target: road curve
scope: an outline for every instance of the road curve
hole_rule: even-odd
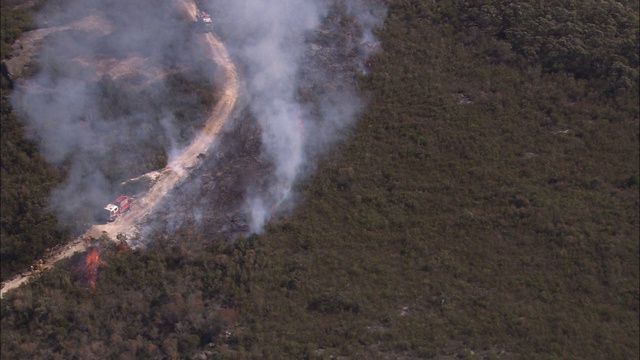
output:
[[[151,213],[166,194],[187,177],[191,170],[197,163],[199,154],[206,153],[213,143],[226,121],[230,118],[238,96],[239,86],[237,72],[223,43],[211,33],[206,33],[202,35],[204,43],[208,44],[207,51],[210,56],[219,66],[220,71],[224,72],[224,82],[217,85],[222,89],[220,98],[214,106],[203,128],[193,141],[177,155],[169,160],[169,164],[163,169],[151,172],[145,175],[155,180],[153,185],[145,195],[137,200],[134,209],[114,222],[103,225],[94,225],[87,233],[62,247],[45,260],[45,269],[51,267],[57,262],[85,249],[86,245],[81,239],[90,236],[97,238],[106,233],[114,240],[119,233],[130,237],[136,234],[138,225]],[[27,282],[35,273],[25,272],[3,283],[0,292],[1,296]],[[177,0],[185,9],[193,21],[195,21],[196,6],[192,1],[184,0]]]

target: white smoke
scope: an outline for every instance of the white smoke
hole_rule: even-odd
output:
[[[152,169],[151,162],[160,163],[162,158],[148,153],[152,147],[156,154],[164,151],[168,157],[179,148],[184,138],[178,128],[171,103],[186,108],[194,99],[179,98],[167,87],[166,76],[180,69],[203,69],[202,73],[212,73],[209,60],[203,55],[191,23],[185,20],[184,9],[178,1],[151,2],[120,0],[52,0],[46,4],[38,19],[41,34],[46,34],[43,47],[37,55],[38,70],[33,77],[19,82],[11,102],[26,124],[26,136],[38,143],[43,158],[65,170],[67,178],[54,192],[49,205],[65,224],[75,223],[77,231],[92,219],[93,214],[112,200],[119,182]]]
[[[45,40],[47,46],[39,56],[40,72],[17,92],[12,102],[27,123],[27,136],[38,142],[41,152],[47,160],[66,169],[68,178],[52,195],[51,204],[57,214],[69,220],[105,206],[106,197],[113,195],[113,180],[118,174],[107,174],[95,159],[112,158],[113,168],[123,167],[137,159],[136,151],[153,146],[163,147],[169,156],[180,148],[174,114],[168,113],[149,115],[162,100],[154,104],[139,103],[134,106],[114,106],[104,100],[105,96],[135,100],[143,95],[156,99],[175,100],[161,78],[151,82],[144,76],[138,92],[122,90],[123,94],[105,94],[116,79],[109,76],[94,78],[106,56],[120,62],[133,54],[146,63],[166,72],[166,60],[210,72],[210,60],[203,54],[192,28],[180,13],[178,1],[145,2],[122,0],[55,0],[51,4],[62,4],[56,11],[46,7],[40,26],[65,25],[70,21],[91,22],[83,31],[68,27]],[[366,103],[356,90],[354,69],[364,70],[363,63],[378,47],[373,31],[381,26],[387,11],[381,0],[324,1],[320,0],[204,0],[201,5],[212,13],[216,28],[239,66],[250,110],[261,126],[263,156],[273,164],[272,175],[258,186],[247,190],[246,206],[251,231],[259,233],[273,213],[291,206],[295,199],[294,185],[312,170],[315,160],[343,134]],[[111,106],[121,117],[104,120],[96,110]],[[319,95],[309,102],[300,100],[300,91],[309,88]],[[100,28],[101,23],[109,23],[109,28]],[[125,139],[137,138],[135,143]]]
[[[311,168],[316,157],[337,139],[348,125],[352,123],[365,103],[355,89],[353,75],[341,69],[346,65],[362,69],[362,64],[377,48],[377,41],[373,33],[374,29],[381,26],[387,11],[380,1],[255,0],[240,1],[230,0],[212,0],[209,7],[220,22],[218,28],[228,42],[231,52],[241,63],[250,99],[250,108],[262,128],[263,154],[273,163],[274,171],[265,188],[249,189],[246,203],[251,232],[260,232],[273,213],[290,203],[294,197],[293,186]],[[305,104],[295,99],[302,87],[312,88],[326,86],[328,90],[312,104]],[[322,34],[343,42],[342,44],[328,43],[316,44]],[[350,20],[354,25],[340,27],[339,22]],[[328,66],[321,61],[334,62]]]

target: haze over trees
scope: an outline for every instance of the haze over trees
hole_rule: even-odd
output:
[[[25,270],[36,256],[41,256],[46,248],[55,245],[65,239],[65,231],[58,229],[55,218],[52,214],[41,210],[46,207],[46,199],[53,187],[62,180],[60,172],[42,160],[35,145],[24,138],[24,131],[18,118],[13,113],[9,98],[11,84],[4,75],[0,80],[0,133],[0,164],[1,168],[0,209],[2,215],[0,219],[0,256],[2,260],[0,267],[2,281],[6,280],[17,271]],[[23,8],[10,11],[3,11],[1,15],[2,36],[1,51],[3,61],[10,55],[11,45],[24,31],[32,30],[34,26],[31,20],[31,10]]]
[[[186,222],[173,233],[158,234],[145,251],[122,251],[102,239],[103,259],[94,291],[88,291],[76,257],[2,299],[2,358],[28,357],[69,358],[195,358],[200,355],[221,358],[432,358],[637,358],[639,354],[639,158],[638,1],[447,1],[429,2],[392,0],[384,26],[379,32],[383,50],[371,59],[371,72],[357,76],[359,88],[372,96],[367,109],[342,142],[320,162],[313,176],[295,186],[302,198],[293,212],[273,217],[262,234],[229,241]],[[10,85],[2,80],[2,277],[29,264],[44,248],[67,239],[52,216],[43,210],[50,189],[62,180],[64,172],[43,162],[33,144],[24,139],[23,129],[6,101]],[[28,10],[3,10],[3,51],[17,34],[30,28]],[[311,102],[324,87],[304,93]],[[113,85],[114,96],[126,90]],[[185,93],[195,89],[183,84]]]

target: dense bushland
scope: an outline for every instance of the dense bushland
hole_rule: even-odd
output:
[[[52,188],[62,180],[62,175],[59,170],[45,163],[39,154],[36,146],[25,138],[22,125],[12,111],[8,97],[10,93],[8,82],[3,78],[1,82],[0,114],[1,118],[0,125],[0,174],[1,178],[0,195],[0,256],[2,260],[0,264],[1,278],[5,280],[18,271],[26,270],[35,258],[42,255],[45,249],[61,242],[67,232],[59,227],[54,216],[46,210],[48,197]]]
[[[483,49],[486,53],[500,61],[508,61],[518,57],[518,61],[541,66],[545,72],[565,72],[582,79],[601,80],[594,83],[611,95],[619,91],[637,90],[639,61],[638,52],[638,3],[633,1],[626,4],[614,1],[597,1],[592,0],[579,2],[561,1],[542,2],[518,1],[457,1],[440,21],[455,20],[457,25],[470,29],[474,28],[485,34],[489,34],[501,42],[499,47]],[[468,31],[470,37],[464,42],[473,43],[477,38],[473,35],[474,31]]]
[[[3,327],[7,330],[2,332],[2,356],[11,358],[17,352],[24,358],[43,356],[50,358],[160,358],[165,357],[188,358],[198,349],[212,342],[222,344],[222,329],[238,319],[235,311],[221,306],[218,300],[220,292],[228,292],[235,280],[241,276],[242,269],[250,265],[247,250],[239,243],[235,245],[220,243],[197,256],[187,250],[162,243],[144,253],[129,251],[103,238],[99,246],[103,264],[97,280],[100,284],[93,292],[87,283],[87,275],[83,256],[77,256],[67,261],[67,267],[70,271],[57,269],[43,273],[37,281],[12,295],[11,301],[2,301]],[[33,323],[40,323],[44,325],[35,327]]]
[[[486,24],[469,26],[472,11],[444,2],[434,5],[394,1],[382,35],[384,52],[374,59],[374,72],[360,80],[363,89],[376,95],[352,135],[320,169],[314,179],[300,186],[307,198],[294,215],[272,225],[260,240],[260,249],[274,256],[253,276],[260,289],[237,299],[248,328],[245,348],[259,356],[278,357],[283,350],[293,358],[318,356],[436,358],[448,356],[535,358],[624,358],[638,356],[638,146],[637,11],[637,4],[610,14],[611,19],[583,23],[605,32],[604,23],[616,24],[618,14],[624,13],[621,39],[598,46],[589,32],[575,31],[571,36],[584,36],[586,55],[576,58],[566,49],[559,49],[562,56],[545,52],[549,42],[560,41],[535,24],[537,15],[511,25],[522,31],[537,31],[539,57],[529,56],[515,40]],[[580,67],[597,54],[604,56],[601,72]],[[560,14],[573,6],[568,2],[545,3],[549,13]],[[631,69],[622,76],[613,76],[616,60]],[[483,11],[491,11],[491,5],[468,2]],[[516,6],[536,8],[526,2],[509,2]]]
[[[0,80],[0,162],[1,177],[0,198],[0,259],[0,277],[3,281],[17,272],[27,269],[34,259],[43,255],[45,249],[61,242],[66,237],[66,229],[58,225],[54,216],[46,211],[47,205],[46,201],[53,187],[63,179],[59,170],[45,163],[38,152],[37,146],[25,138],[21,122],[14,114],[10,103],[11,83],[3,76]],[[1,21],[1,34],[0,51],[2,59],[9,58],[11,51],[11,45],[23,32],[35,29],[33,21],[33,9],[29,7],[8,8],[20,2],[7,2],[2,4]]]
[[[357,79],[362,90],[373,95],[369,107],[343,143],[322,161],[313,177],[297,186],[303,196],[294,213],[274,219],[264,234],[226,244],[188,224],[173,234],[163,234],[150,251],[105,257],[94,294],[83,289],[83,282],[62,266],[2,301],[2,354],[9,357],[17,353],[66,358],[103,351],[111,357],[194,356],[209,350],[230,358],[445,358],[637,358],[639,354],[639,131],[637,63],[638,2],[519,1],[515,2],[430,2],[390,1],[388,18],[380,34],[383,51],[372,59],[372,73]],[[556,34],[553,22],[564,23],[567,15],[576,19]],[[613,43],[598,40],[610,33],[620,34]]]

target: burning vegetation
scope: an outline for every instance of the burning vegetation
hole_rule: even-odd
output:
[[[79,281],[82,287],[88,290],[92,293],[95,289],[100,266],[105,264],[107,259],[127,252],[131,249],[127,243],[125,237],[119,234],[115,242],[105,238],[95,239],[89,237],[86,240],[87,252],[77,264],[72,268],[71,272],[75,274],[75,278]]]
[[[77,275],[82,283],[82,286],[87,289],[91,294],[95,290],[98,273],[98,269],[104,262],[101,256],[102,252],[98,246],[91,246],[88,250],[83,260],[76,267],[73,272]]]

